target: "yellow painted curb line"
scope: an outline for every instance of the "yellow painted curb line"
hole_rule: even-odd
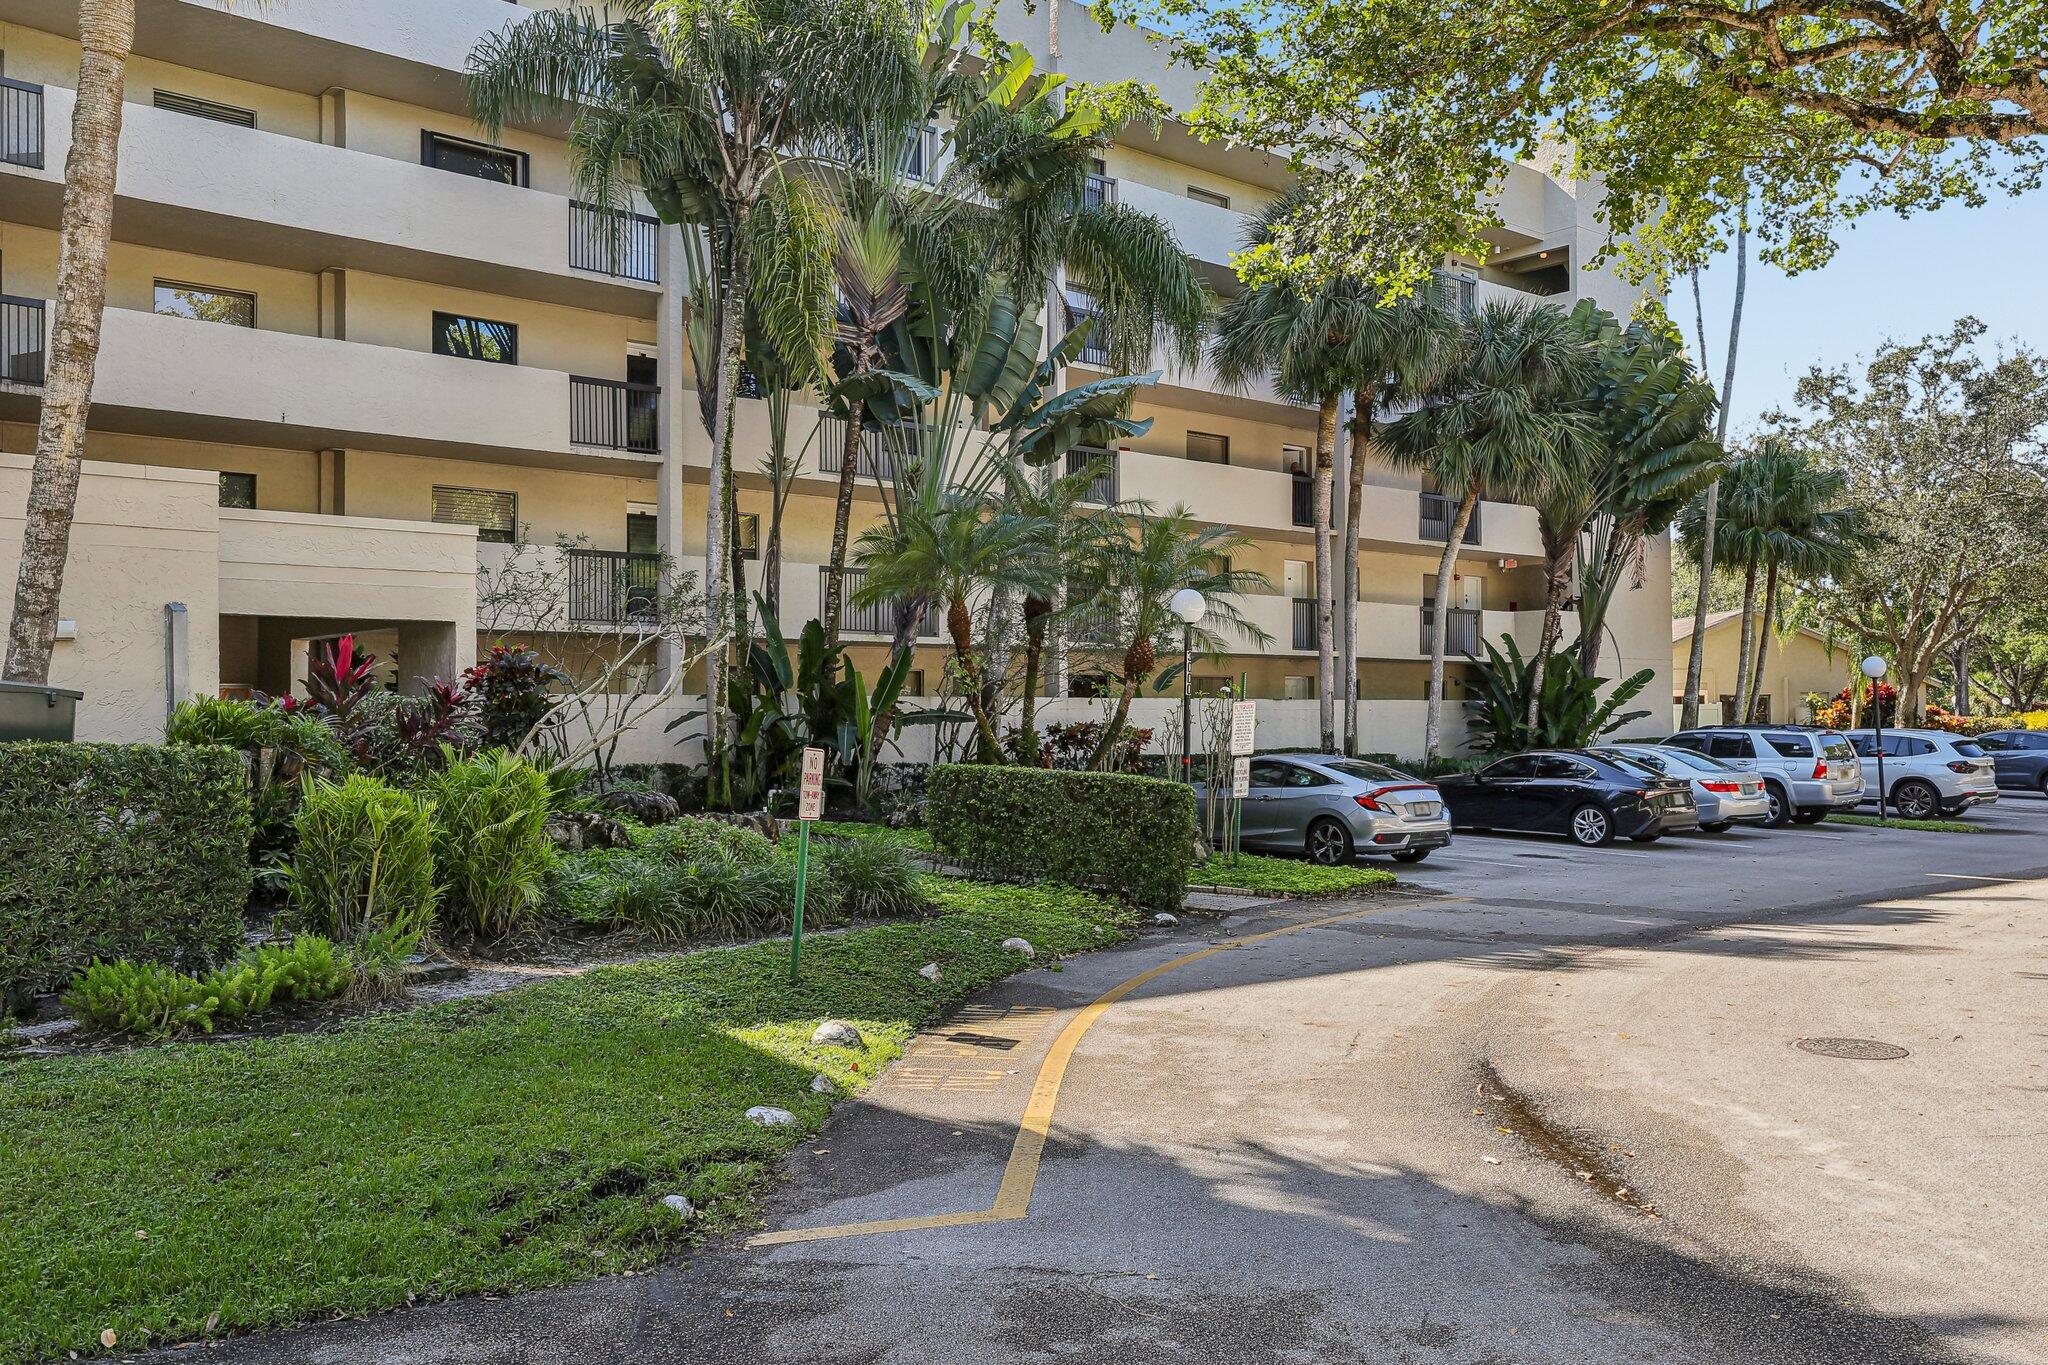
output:
[[[1376,907],[1337,914],[1276,928],[1182,955],[1118,984],[1081,1009],[1057,1037],[1038,1071],[992,1207],[981,1210],[768,1232],[750,1238],[750,1246],[770,1246],[898,1232],[1022,1220],[1027,1214],[1065,1073],[1082,1038],[1111,1006],[1165,973],[1222,952],[1233,951],[1293,933],[1379,913],[1390,907]],[[1432,898],[1431,903],[1459,901],[1462,897]]]

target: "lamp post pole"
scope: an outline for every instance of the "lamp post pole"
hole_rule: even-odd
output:
[[[1885,776],[1884,727],[1879,686],[1887,670],[1887,662],[1880,656],[1872,655],[1862,660],[1861,671],[1869,681],[1871,694],[1870,699],[1878,776],[1878,815],[1881,824],[1887,822],[1887,790]]]
[[[1169,603],[1170,610],[1183,623],[1182,696],[1182,739],[1181,774],[1184,782],[1192,786],[1192,629],[1206,613],[1206,600],[1199,590],[1189,587],[1175,591]]]

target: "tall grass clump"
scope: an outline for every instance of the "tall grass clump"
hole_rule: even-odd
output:
[[[373,929],[391,927],[402,933],[422,934],[430,927],[440,893],[435,881],[434,832],[430,808],[373,777],[354,773],[340,781],[308,779],[296,821],[297,845],[287,875],[288,890],[301,915],[314,928],[336,940],[355,941]]]
[[[441,906],[443,921],[480,936],[499,936],[523,925],[536,910],[558,857],[544,829],[552,798],[548,777],[541,769],[505,750],[494,750],[466,760],[451,761],[446,768],[427,777],[421,789],[432,804],[433,857],[446,891]]]

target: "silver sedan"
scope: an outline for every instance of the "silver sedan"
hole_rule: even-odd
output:
[[[1591,752],[1619,754],[1670,777],[1688,780],[1698,809],[1700,830],[1721,833],[1737,822],[1767,822],[1770,811],[1769,795],[1760,777],[1703,754],[1669,746],[1629,743],[1598,745]]]
[[[1346,865],[1361,853],[1386,854],[1401,862],[1419,862],[1451,841],[1451,827],[1440,793],[1433,784],[1372,762],[1337,755],[1290,753],[1259,756],[1250,761],[1250,786],[1242,807],[1242,845],[1246,847],[1301,852],[1322,865]],[[1206,794],[1198,784],[1198,801]]]

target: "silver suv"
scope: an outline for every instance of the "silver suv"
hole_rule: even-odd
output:
[[[1703,728],[1681,732],[1661,742],[1667,745],[1700,753],[1761,776],[1771,808],[1765,824],[1775,828],[1790,823],[1815,824],[1833,811],[1853,811],[1864,796],[1863,768],[1848,738],[1836,731],[1805,728],[1755,726]]]
[[[1920,819],[1956,815],[1974,805],[1995,803],[1999,798],[1993,760],[1983,747],[1969,738],[1937,730],[1917,729],[1886,729],[1882,734],[1882,772],[1889,804],[1902,817]],[[1879,736],[1872,730],[1855,730],[1847,736],[1873,777],[1868,799],[1875,801]]]

